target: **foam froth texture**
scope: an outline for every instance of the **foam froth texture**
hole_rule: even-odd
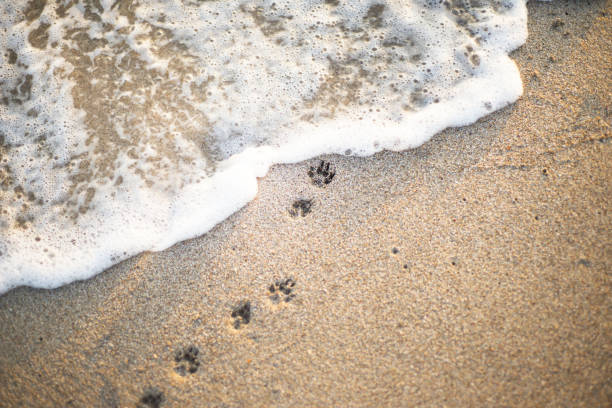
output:
[[[50,288],[89,277],[126,258],[144,250],[158,250],[203,233],[247,203],[256,195],[257,181],[272,164],[301,161],[323,153],[369,155],[383,149],[400,150],[418,146],[446,127],[466,125],[516,100],[523,93],[519,72],[507,53],[521,45],[527,37],[525,0],[277,0],[273,1],[205,0],[14,0],[0,3],[0,293],[20,285]]]

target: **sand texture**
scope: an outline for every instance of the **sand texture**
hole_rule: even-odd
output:
[[[529,40],[513,54],[523,75],[525,94],[518,102],[466,128],[446,130],[418,149],[401,152],[384,152],[371,157],[328,156],[297,164],[276,166],[262,179],[257,199],[206,234],[159,253],[145,253],[124,262],[90,280],[53,290],[18,288],[0,297],[0,407],[284,407],[539,406],[604,407],[612,405],[612,136],[610,131],[612,102],[612,1],[558,1],[552,3],[529,2]],[[315,185],[308,173],[312,165],[315,180],[320,160],[328,162],[335,175],[329,184]]]

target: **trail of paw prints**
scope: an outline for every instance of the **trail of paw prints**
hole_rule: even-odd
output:
[[[177,350],[175,353],[174,359],[176,364],[175,370],[179,375],[184,376],[195,373],[198,369],[200,365],[199,354],[199,349],[192,345],[185,348]]]
[[[300,216],[304,217],[312,211],[313,200],[307,199],[298,199],[293,202],[292,206],[289,210],[289,214],[294,217]]]
[[[272,303],[277,304],[284,302],[288,303],[295,297],[295,293],[293,293],[296,282],[293,278],[289,278],[277,281],[273,284],[270,285],[268,289],[270,293],[269,299]]]
[[[252,311],[251,304],[249,301],[242,302],[233,309],[231,313],[232,325],[237,330],[250,323]]]
[[[322,187],[328,184],[332,181],[336,174],[335,167],[329,162],[321,160],[318,167],[311,166],[309,170],[308,169],[308,174],[311,179],[312,183],[317,186]]]
[[[136,406],[138,408],[160,408],[164,401],[164,397],[163,393],[156,388],[150,388],[146,390]]]

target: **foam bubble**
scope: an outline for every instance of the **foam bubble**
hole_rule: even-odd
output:
[[[272,164],[299,161],[324,153],[368,155],[384,149],[399,150],[418,146],[446,127],[466,125],[516,100],[523,93],[519,72],[507,54],[527,39],[525,0],[465,0],[240,1],[150,0],[145,2],[87,1],[22,1],[4,2],[0,7],[0,188],[0,294],[18,285],[54,287],[91,276],[121,260],[145,250],[161,250],[181,240],[202,234],[255,197],[258,177],[263,177]]]

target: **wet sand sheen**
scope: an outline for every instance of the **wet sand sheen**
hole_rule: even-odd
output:
[[[609,272],[612,268],[610,203],[612,174],[610,116],[611,2],[530,3],[530,39],[515,55],[525,86],[525,95],[519,102],[466,128],[447,130],[417,149],[399,153],[384,152],[369,158],[329,156],[293,165],[276,166],[259,183],[258,198],[205,235],[162,252],[141,254],[89,280],[50,291],[19,288],[0,297],[0,399],[8,406],[301,406],[483,406],[607,406],[611,403],[612,297]]]

